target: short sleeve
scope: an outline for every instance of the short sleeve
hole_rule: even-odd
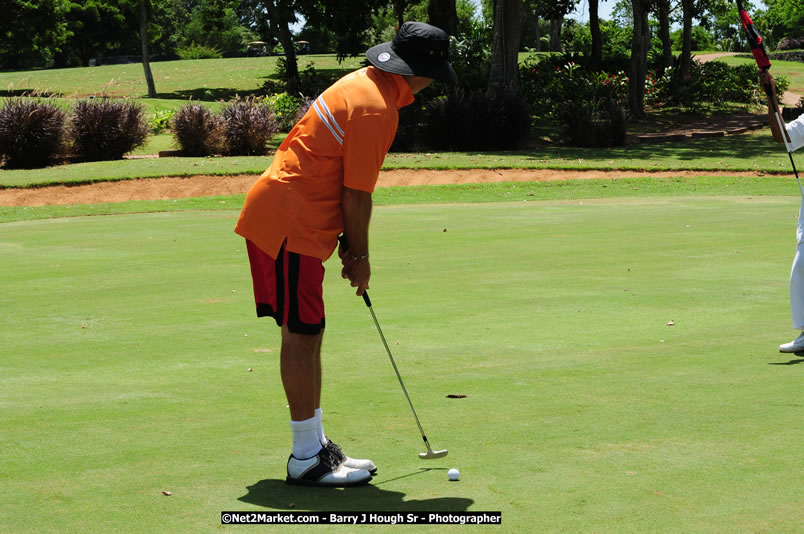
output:
[[[343,145],[343,156],[344,186],[349,188],[372,193],[375,187],[379,173],[396,131],[396,119],[381,114],[374,113],[352,118],[348,125]]]
[[[795,120],[785,125],[789,136],[791,140],[791,150],[797,150],[803,146],[804,146],[804,114]]]

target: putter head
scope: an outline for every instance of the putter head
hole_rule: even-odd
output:
[[[435,459],[444,457],[448,455],[448,450],[443,450],[435,451],[428,449],[428,451],[423,453],[419,453],[419,459]]]

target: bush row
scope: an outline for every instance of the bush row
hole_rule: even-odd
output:
[[[278,132],[287,129],[298,121],[312,104],[312,100],[305,99],[297,106],[285,106],[277,105],[277,100],[256,98],[237,99],[222,107],[221,113],[214,113],[201,104],[186,104],[174,116],[171,123],[171,128],[182,153],[189,156],[205,156],[218,154],[231,155],[261,155],[267,152],[266,144]]]
[[[80,160],[93,161],[104,159],[119,159],[126,153],[143,144],[148,134],[142,107],[131,102],[94,99],[78,101],[69,112],[46,100],[19,97],[8,99],[0,109],[0,163],[8,167],[32,168],[44,166],[69,154]]]
[[[166,130],[172,130],[179,148],[187,155],[202,156],[217,154],[234,155],[258,155],[267,153],[266,143],[279,131],[288,130],[308,108],[311,101],[281,94],[265,98],[238,98],[224,105],[220,113],[213,113],[203,105],[188,103],[178,111],[159,111],[147,118],[142,106],[133,102],[101,98],[81,100],[68,109],[47,99],[28,97],[8,98],[0,106],[0,165],[9,168],[27,168],[42,167],[68,157],[80,161],[91,161],[121,159],[124,155],[144,144],[150,132],[159,133]]]

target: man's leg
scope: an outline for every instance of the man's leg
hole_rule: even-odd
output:
[[[366,483],[370,478],[369,471],[346,466],[329,449],[325,449],[319,436],[320,418],[316,418],[316,408],[320,406],[321,386],[321,369],[320,352],[325,322],[322,289],[324,270],[321,260],[285,251],[283,246],[276,258],[270,257],[248,240],[247,245],[253,280],[257,315],[273,317],[281,327],[282,343],[280,358],[280,373],[291,416],[290,425],[293,437],[293,451],[287,465],[287,483],[320,486],[345,486]]]
[[[338,445],[329,440],[326,436],[323,429],[321,403],[322,379],[321,350],[322,336],[318,336],[318,342],[315,348],[315,354],[313,360],[313,367],[315,371],[315,403],[314,416],[316,420],[317,436],[321,445],[329,450],[339,461],[344,466],[354,469],[365,470],[374,475],[378,471],[376,466],[370,459],[357,459],[347,456]],[[309,413],[305,411],[304,414]]]
[[[796,254],[792,265],[789,286],[789,295],[793,325],[793,329],[802,330],[801,334],[793,341],[780,345],[779,350],[785,353],[795,353],[804,351],[804,198],[803,196],[798,218],[797,231],[797,243]]]
[[[321,385],[320,374],[320,352],[323,330],[317,334],[301,334],[290,332],[287,325],[282,325],[282,348],[280,358],[281,377],[291,413],[291,428],[293,435],[293,453],[288,463],[288,483],[297,484],[335,486],[346,486],[366,483],[370,478],[368,470],[352,468],[344,465],[324,447],[319,438],[320,419],[316,418],[315,412],[320,396]]]
[[[287,325],[282,325],[282,344],[280,360],[281,374],[283,385],[289,405],[292,421],[303,421],[314,417],[315,409],[319,407],[321,386],[320,379],[320,350],[323,330],[318,335],[297,334],[289,331]]]
[[[804,330],[804,243],[798,243],[796,253],[791,271],[790,284],[790,301],[793,324],[793,328],[800,330]]]

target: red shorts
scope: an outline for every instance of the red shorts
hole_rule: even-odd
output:
[[[257,315],[259,317],[269,316],[274,318],[278,326],[287,325],[289,331],[294,333],[316,335],[320,333],[325,326],[323,295],[324,266],[320,259],[286,251],[283,244],[276,259],[269,256],[250,241],[246,239],[252,277]]]

